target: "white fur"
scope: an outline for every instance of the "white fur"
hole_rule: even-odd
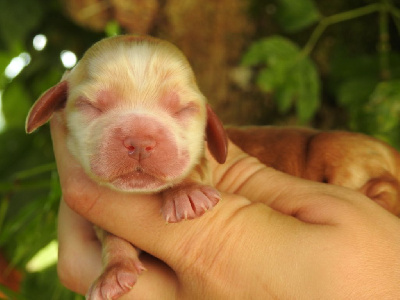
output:
[[[206,122],[205,104],[206,100],[197,88],[191,68],[181,53],[175,47],[168,43],[159,41],[155,43],[144,41],[126,43],[117,38],[111,38],[102,41],[89,51],[79,63],[66,77],[69,84],[69,96],[67,104],[66,117],[67,123],[70,133],[68,144],[70,150],[89,174],[101,181],[91,170],[90,161],[103,137],[102,131],[105,126],[110,126],[121,118],[128,115],[146,115],[156,119],[171,132],[179,149],[186,149],[190,155],[190,160],[185,170],[181,175],[175,178],[167,178],[168,184],[158,190],[169,186],[181,180],[188,175],[203,154],[204,135]],[[169,90],[177,93],[182,105],[192,102],[198,104],[199,110],[194,117],[183,124],[174,118],[169,111],[159,105],[159,100]],[[118,97],[118,101],[112,109],[103,112],[91,120],[81,110],[76,108],[75,104],[81,96],[86,97],[88,102],[95,103],[98,93],[103,90],[114,91]],[[156,190],[146,190],[146,192],[153,192]]]

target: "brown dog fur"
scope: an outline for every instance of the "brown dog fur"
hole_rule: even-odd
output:
[[[385,143],[371,137],[362,134],[340,131],[320,131],[304,128],[295,128],[264,126],[266,127],[226,128],[229,138],[244,151],[251,155],[256,157],[263,163],[283,172],[306,179],[347,187],[361,192],[397,216],[400,214],[400,155],[394,148]]]

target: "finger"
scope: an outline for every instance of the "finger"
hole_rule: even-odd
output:
[[[166,300],[171,299],[177,299],[177,279],[175,274],[166,264],[155,258],[147,254],[144,254],[139,257],[146,267],[147,271],[142,273],[138,279],[138,280],[130,292],[121,298],[121,300],[126,299],[126,300],[143,299],[153,300],[164,299]]]
[[[58,241],[59,245],[58,258],[58,273],[60,280],[65,286],[71,290],[84,295],[92,282],[100,275],[102,268],[102,260],[101,247],[94,232],[92,224],[73,211],[61,200],[58,220],[59,224],[58,229]]]
[[[54,115],[50,122],[50,126],[54,152],[61,185],[61,188],[65,191],[69,192],[69,188],[72,188],[78,197],[73,197],[73,201],[68,201],[69,199],[64,198],[69,206],[71,206],[75,210],[74,206],[78,207],[77,211],[82,211],[89,210],[97,196],[96,193],[102,192],[97,189],[98,185],[93,182],[85,173],[81,166],[68,150],[67,143],[67,131],[59,115]]]
[[[353,219],[362,212],[371,211],[381,212],[385,210],[363,194],[345,187],[310,181],[288,175],[267,167],[261,169],[250,178],[237,190],[237,194],[244,196],[254,201],[259,201],[284,214],[292,216],[304,222],[308,223],[328,225],[335,225]],[[264,180],[269,177],[269,181]]]
[[[230,143],[228,157],[226,163],[222,165],[217,164],[209,154],[208,155],[216,186],[219,190],[241,195],[249,199],[254,202],[261,202],[287,215],[293,216],[305,222],[321,224],[330,224],[337,223],[340,216],[344,216],[346,212],[354,211],[356,207],[363,206],[376,206],[367,198],[363,195],[355,191],[342,187],[314,182],[295,177],[276,170],[261,163],[255,158],[248,155],[232,143]]]
[[[94,232],[92,224],[73,211],[61,200],[59,212],[59,225],[58,229],[59,247],[59,254],[58,271],[61,282],[69,289],[80,294],[84,295],[95,280],[101,273],[102,269],[102,261],[101,246]],[[176,277],[173,271],[164,263],[146,254],[140,256],[141,260],[146,266],[147,272],[142,273],[129,296],[127,299],[143,299],[145,295],[147,299],[172,299],[176,292]]]

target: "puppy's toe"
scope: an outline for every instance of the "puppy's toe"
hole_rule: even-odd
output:
[[[89,290],[86,296],[86,300],[102,300],[117,299],[131,290],[136,282],[139,276],[145,269],[141,263],[139,261],[135,262],[127,262],[115,264],[108,266],[97,280],[93,284]]]
[[[207,211],[213,208],[220,200],[220,193],[213,187],[197,184],[190,184],[192,185],[174,187],[163,193],[164,203],[162,209],[162,214],[167,222],[172,223],[187,219],[193,219],[202,215]]]

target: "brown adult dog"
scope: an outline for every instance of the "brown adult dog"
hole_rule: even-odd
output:
[[[226,130],[230,139],[247,153],[258,158],[261,162],[276,169],[289,174],[311,180],[344,186],[361,192],[394,214],[400,216],[400,154],[393,148],[387,144],[371,137],[357,133],[338,131],[319,131],[311,129],[276,127],[266,127],[228,128]]]
[[[224,163],[227,152],[227,139],[221,123],[206,103],[206,99],[198,89],[194,75],[187,60],[177,48],[168,42],[145,36],[120,36],[102,40],[90,48],[72,71],[65,74],[60,83],[48,90],[35,103],[27,116],[26,131],[30,133],[48,121],[55,112],[66,125],[68,148],[89,176],[98,183],[122,192],[147,193],[161,192],[164,200],[162,212],[168,223],[197,217],[213,207],[219,200],[219,192],[210,186],[204,149],[205,139],[212,154],[218,162]],[[144,268],[138,258],[137,252],[128,242],[99,229],[98,236],[102,242],[105,261],[105,270],[89,291],[88,299],[113,299],[129,291]]]

